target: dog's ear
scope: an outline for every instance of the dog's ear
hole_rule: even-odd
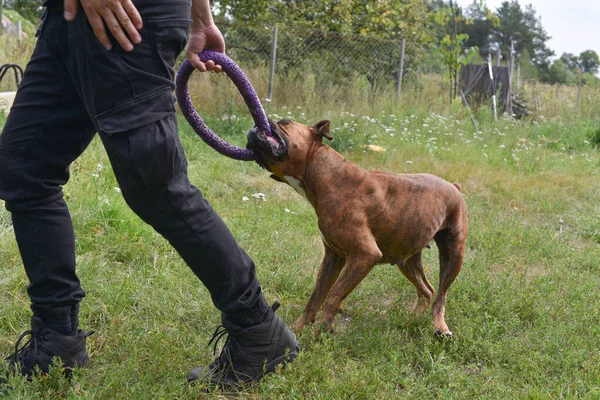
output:
[[[325,137],[330,140],[333,140],[333,136],[330,132],[330,121],[326,120],[321,120],[311,127],[316,131],[316,132],[319,137]]]

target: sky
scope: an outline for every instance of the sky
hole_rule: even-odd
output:
[[[546,45],[555,52],[558,58],[566,51],[577,55],[586,50],[593,50],[600,55],[600,0],[518,0],[522,7],[529,4],[533,6],[541,20],[542,26],[551,38]],[[504,0],[483,0],[493,11],[497,9]],[[464,9],[473,2],[472,0],[456,0]]]

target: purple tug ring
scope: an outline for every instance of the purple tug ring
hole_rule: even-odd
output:
[[[210,146],[218,152],[233,159],[244,161],[256,161],[256,154],[250,149],[242,148],[231,144],[218,137],[204,122],[197,112],[192,103],[188,90],[188,81],[195,69],[186,58],[179,70],[176,79],[176,95],[179,106],[185,118],[199,136]],[[267,135],[272,136],[268,120],[256,93],[245,75],[235,62],[224,54],[206,49],[199,54],[201,61],[213,60],[217,65],[221,65],[223,70],[236,86],[243,98],[259,131]]]

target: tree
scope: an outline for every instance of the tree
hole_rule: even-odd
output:
[[[594,74],[598,72],[600,65],[600,60],[598,54],[592,50],[588,50],[581,53],[579,57],[579,64],[583,72],[586,73]]]
[[[563,53],[560,58],[560,59],[568,68],[574,76],[584,75],[593,77],[598,71],[600,68],[600,60],[598,54],[592,50],[586,50],[578,56],[571,53]],[[586,82],[590,81],[594,83],[594,79],[586,79],[582,77],[583,81]],[[578,77],[575,81],[579,79]]]
[[[317,63],[328,72],[319,74],[316,79],[326,79],[328,73],[344,73],[347,77],[351,74],[367,81],[373,86],[387,84],[397,79],[401,39],[406,39],[408,43],[404,67],[405,76],[409,75],[424,53],[426,46],[431,40],[429,28],[429,9],[426,1],[420,0],[220,0],[212,4],[217,18],[229,22],[225,37],[229,50],[244,50],[244,55],[236,54],[237,60],[247,60],[246,55],[259,60],[268,60],[270,47],[251,45],[244,49],[236,43],[248,37],[261,37],[263,42],[271,42],[274,22],[279,23],[277,62],[278,71],[288,75],[303,70],[309,71],[315,67],[311,63]]]
[[[499,20],[499,24],[491,30],[490,43],[491,47],[499,49],[505,54],[509,53],[512,39],[516,41],[516,53],[522,53],[525,49],[531,56],[531,60],[534,64],[539,65],[547,63],[549,58],[555,53],[547,47],[546,43],[550,38],[542,26],[540,18],[536,14],[535,9],[529,4],[523,9],[517,0],[510,0],[512,2],[504,1],[497,10],[497,15]]]
[[[550,73],[548,77],[547,82],[553,84],[573,84],[578,80],[569,68],[569,66],[561,59],[557,59],[559,60],[555,60],[550,68]]]
[[[519,54],[528,54],[535,64],[545,63],[554,54],[545,44],[550,38],[542,27],[540,19],[531,5],[522,8],[517,0],[504,1],[494,14],[481,0],[473,0],[473,3],[466,8],[463,19],[458,23],[458,32],[468,34],[470,39],[464,44],[468,47],[477,46],[484,57],[490,53],[494,53],[499,49],[505,54],[509,53],[512,39],[516,41],[515,51]]]
[[[570,70],[573,71],[579,68],[579,60],[577,56],[571,53],[563,53],[560,58],[561,61],[566,65],[567,65]]]
[[[467,64],[478,52],[478,47],[470,47],[466,45],[470,35],[463,33],[459,33],[459,25],[468,23],[462,14],[462,9],[454,4],[454,0],[450,0],[447,7],[442,0],[433,4],[436,9],[433,19],[437,26],[436,32],[439,37],[439,43],[437,49],[447,69],[450,86],[450,97],[451,101],[458,95],[458,76],[463,65]]]
[[[459,30],[469,35],[469,38],[465,44],[468,47],[475,47],[479,48],[481,55],[485,56],[495,50],[493,47],[491,40],[492,31],[499,22],[498,17],[488,8],[478,0],[473,0],[472,4],[468,6],[465,12],[466,19]]]
[[[348,0],[344,1],[334,0],[221,0],[218,4],[221,15],[226,15],[237,21],[251,23],[280,21],[326,32],[376,36],[382,38],[406,39],[415,44],[421,44],[430,40],[428,29],[428,8],[426,2],[419,0],[381,0],[377,1],[363,0]]]

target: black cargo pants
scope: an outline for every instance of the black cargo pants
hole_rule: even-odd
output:
[[[113,40],[113,50],[107,51],[97,40],[81,7],[74,22],[63,20],[62,0],[51,0],[41,29],[38,33],[38,41],[0,138],[0,195],[11,214],[17,242],[30,283],[28,290],[34,314],[40,316],[46,325],[60,331],[68,331],[76,328],[78,304],[85,295],[76,274],[74,232],[62,189],[69,177],[69,166],[86,148],[97,131],[104,145],[126,202],[134,212],[168,240],[209,290],[213,301],[224,317],[242,324],[251,324],[265,314],[268,308],[255,275],[255,264],[238,245],[231,233],[197,188],[191,185],[187,176],[187,163],[178,136],[173,94],[174,62],[185,46],[190,25],[191,0],[134,0],[145,24],[141,30],[142,42],[131,52],[126,52]]]

